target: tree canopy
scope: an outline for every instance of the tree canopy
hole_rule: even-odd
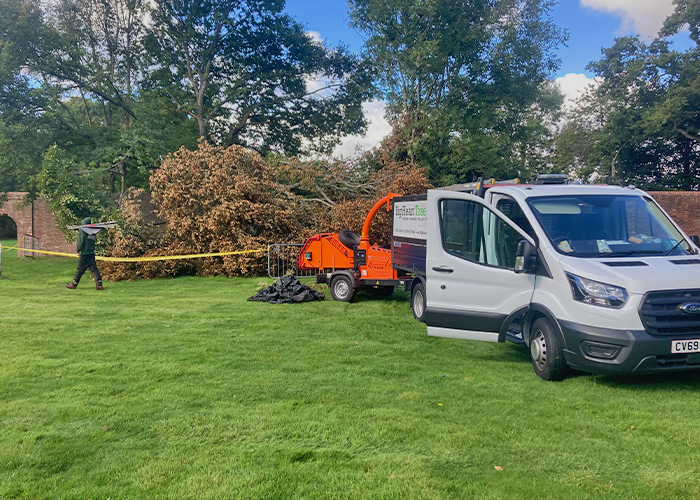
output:
[[[527,176],[543,163],[543,152],[552,136],[547,124],[549,115],[559,109],[563,100],[549,79],[560,63],[553,52],[566,38],[566,34],[555,26],[549,14],[553,2],[546,0],[466,0],[457,2],[398,0],[350,0],[353,25],[368,36],[365,46],[368,58],[375,62],[377,84],[388,104],[390,117],[401,120],[411,141],[411,153],[414,159],[428,168],[432,178],[442,183],[470,180],[480,173],[503,176]]]
[[[145,1],[141,0],[59,0],[48,3],[31,0],[0,0],[0,90],[0,190],[25,190],[46,184],[29,180],[39,173],[50,145],[64,151],[50,160],[63,159],[80,175],[93,175],[92,187],[121,197],[129,186],[148,187],[150,173],[159,167],[164,157],[182,146],[194,150],[200,137],[215,144],[240,144],[264,153],[270,151],[291,155],[315,151],[326,152],[344,135],[363,131],[366,123],[360,106],[370,93],[368,73],[360,58],[349,53],[344,47],[331,48],[312,38],[299,23],[283,12],[284,2],[276,0]]]
[[[151,190],[156,173],[175,151],[185,159],[187,152],[244,147],[259,154],[281,194],[305,206],[321,207],[314,220],[332,225],[353,223],[377,191],[393,185],[407,191],[489,177],[530,179],[538,172],[564,171],[584,180],[600,180],[604,175],[648,189],[700,189],[700,0],[674,0],[675,9],[654,41],[622,36],[588,67],[598,80],[562,121],[562,96],[552,79],[560,63],[555,53],[568,37],[551,19],[554,0],[349,0],[350,24],[366,37],[362,54],[352,54],[345,46],[329,47],[284,11],[284,0],[0,0],[0,183],[0,191],[23,190],[49,198],[62,223],[111,212],[133,187]],[[335,161],[324,158],[341,137],[366,130],[361,104],[371,98],[383,98],[394,130],[378,149],[349,160]],[[687,29],[692,45],[685,51],[674,50],[672,40]]]
[[[339,136],[364,130],[365,122],[360,103],[369,96],[366,70],[357,57],[352,55],[343,47],[330,49],[312,38],[301,25],[282,12],[283,2],[276,0],[176,0],[159,0],[152,9],[153,27],[145,40],[145,47],[157,65],[149,80],[150,85],[164,90],[178,107],[198,122],[199,135],[227,145],[239,144],[258,149],[297,154],[303,150],[304,140],[327,152]]]
[[[700,2],[693,0],[678,1],[675,13],[667,19],[658,38],[647,44],[638,37],[619,37],[613,46],[602,50],[603,57],[588,66],[600,79],[600,85],[588,92],[580,101],[569,117],[567,124],[557,138],[556,160],[561,168],[570,170],[585,179],[592,180],[611,175],[619,182],[630,183],[642,188],[658,190],[671,189],[697,190],[700,186],[700,52],[697,45],[698,27],[700,20]],[[669,38],[677,33],[684,25],[688,25],[694,45],[684,52],[673,51]]]

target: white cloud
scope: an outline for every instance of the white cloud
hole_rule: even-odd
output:
[[[620,33],[636,33],[651,38],[657,34],[667,16],[673,12],[674,8],[672,0],[581,0],[581,6],[605,12],[621,18],[622,24],[619,30]]]
[[[564,107],[568,110],[574,107],[574,103],[584,92],[589,86],[596,86],[600,84],[602,78],[590,78],[583,74],[569,73],[564,76],[558,78],[554,81],[559,87],[565,97]]]
[[[378,145],[384,137],[390,133],[392,128],[384,117],[385,107],[385,103],[381,101],[374,100],[363,103],[362,108],[369,122],[367,133],[363,136],[354,135],[345,137],[333,152],[333,156],[338,157],[350,157],[356,154],[358,150],[363,151],[368,150]]]
[[[318,75],[308,76],[305,80],[306,88],[307,93],[313,93],[317,92],[321,89],[325,89],[329,85],[329,81],[323,77]]]
[[[326,39],[322,38],[320,33],[316,31],[311,31],[311,30],[306,32],[306,33],[312,40],[313,41],[319,44],[323,44],[324,40]]]
[[[359,151],[365,151],[377,146],[393,129],[384,116],[386,105],[383,101],[373,100],[362,104],[363,110],[369,122],[367,133],[363,136],[356,135],[344,137],[333,153],[333,157],[352,157]],[[583,74],[570,73],[558,78],[554,81],[565,95],[564,106],[568,109],[572,108],[576,99],[580,97],[589,86],[596,86],[600,84],[601,78],[590,78]]]

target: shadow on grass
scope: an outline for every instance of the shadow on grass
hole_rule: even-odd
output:
[[[596,374],[571,369],[568,379],[586,377],[595,378],[596,383],[615,388],[634,388],[651,392],[668,390],[670,388],[696,391],[700,386],[700,368],[695,370],[649,374],[612,375]],[[519,345],[508,342],[507,348],[484,351],[469,351],[470,359],[485,362],[491,361],[500,363],[530,365],[531,361],[529,349],[523,345]],[[411,295],[407,292],[396,292],[388,297],[375,296],[371,292],[359,291],[352,303],[359,304],[369,302],[383,301],[388,303],[405,304],[407,308],[407,314],[410,314],[409,301]]]
[[[651,392],[660,391],[665,391],[670,388],[691,390],[695,393],[700,386],[700,370],[693,371],[683,371],[638,375],[597,375],[596,382],[610,387],[623,388],[633,388]]]
[[[388,302],[403,303],[408,304],[410,298],[408,292],[394,292],[391,296],[385,297],[373,295],[371,292],[365,291],[359,291],[353,301],[353,303],[375,302],[380,301]],[[410,309],[406,310],[410,313]],[[330,297],[330,290],[329,295]]]
[[[469,357],[483,361],[493,361],[501,363],[522,363],[529,364],[531,361],[529,351],[523,346],[510,343],[506,343],[509,345],[501,346],[495,350],[484,352],[471,352]]]
[[[700,388],[700,369],[694,370],[648,374],[609,375],[603,374],[596,374],[572,369],[567,377],[569,379],[584,377],[595,378],[596,383],[613,388],[633,388],[651,392],[666,391],[670,388],[689,390],[695,392]],[[526,366],[531,364],[529,349],[522,345],[510,344],[507,349],[499,349],[495,351],[483,352],[470,352],[470,358],[485,362],[491,361],[501,363],[517,363]]]

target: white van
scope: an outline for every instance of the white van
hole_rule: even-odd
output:
[[[571,368],[596,373],[642,373],[677,370],[700,369],[700,258],[697,237],[689,238],[650,196],[639,189],[601,185],[514,185],[494,185],[482,197],[461,192],[432,190],[427,193],[427,244],[424,276],[416,275],[411,285],[411,304],[415,316],[427,324],[428,335],[502,342],[506,339],[528,345],[536,374],[547,380],[562,380]]]

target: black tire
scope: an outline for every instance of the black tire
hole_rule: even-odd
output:
[[[414,317],[417,321],[425,322],[426,302],[426,297],[425,288],[422,283],[417,283],[413,288],[411,294],[411,300],[410,302]]]
[[[380,297],[388,297],[393,294],[395,290],[395,286],[379,286],[368,289],[373,296]]]
[[[339,241],[345,246],[351,249],[360,244],[360,236],[356,233],[347,229],[343,229],[339,231],[338,236]]]
[[[553,381],[560,381],[567,377],[569,370],[559,338],[552,324],[548,319],[541,317],[533,323],[530,333],[530,351],[532,363],[535,373],[540,377],[546,380]]]
[[[353,286],[351,279],[345,275],[340,275],[333,278],[330,284],[330,289],[332,298],[337,301],[350,302],[354,299],[356,291]]]

